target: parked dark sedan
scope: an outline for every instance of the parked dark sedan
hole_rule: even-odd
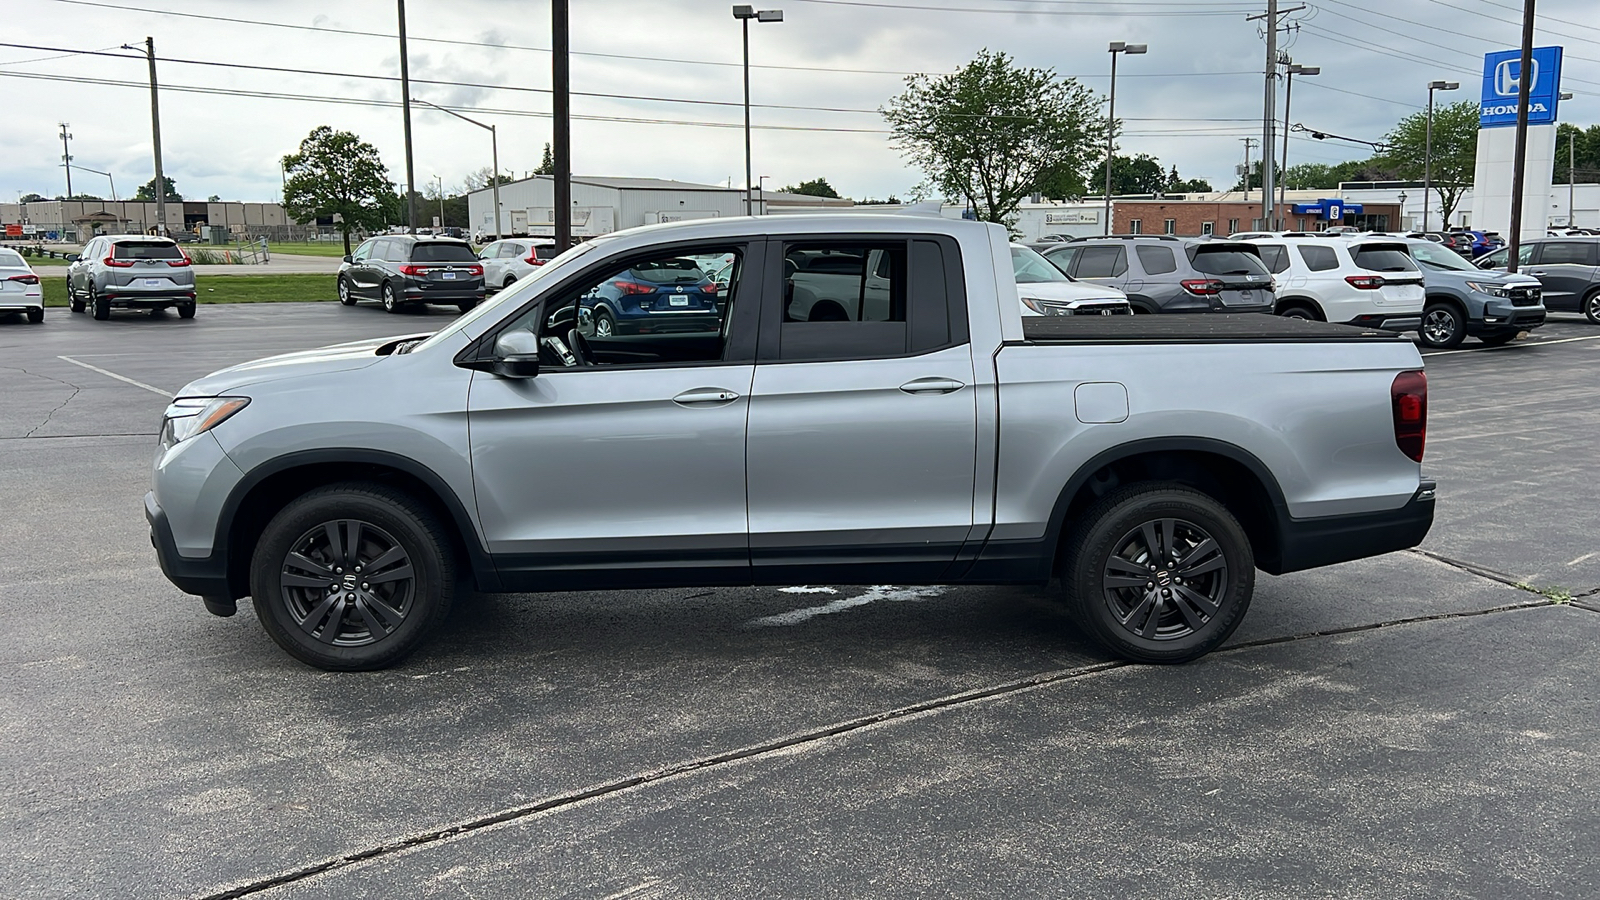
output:
[[[362,299],[378,299],[388,312],[396,313],[409,304],[451,304],[464,312],[472,308],[485,297],[484,270],[470,244],[463,240],[431,236],[389,235],[373,238],[363,243],[341,264],[337,285],[340,302],[350,306]]]

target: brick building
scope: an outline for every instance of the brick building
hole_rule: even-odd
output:
[[[1260,201],[1228,200],[1182,200],[1178,199],[1132,200],[1117,199],[1113,201],[1112,220],[1114,233],[1174,234],[1179,236],[1226,235],[1242,231],[1259,230],[1255,226],[1262,209]],[[1361,215],[1347,215],[1338,223],[1294,213],[1294,202],[1275,206],[1275,214],[1283,218],[1287,230],[1304,231],[1322,230],[1330,225],[1341,224],[1365,230],[1385,231],[1400,227],[1400,205],[1396,203],[1366,203]]]

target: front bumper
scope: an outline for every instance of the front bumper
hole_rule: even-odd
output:
[[[1261,568],[1275,575],[1369,557],[1414,547],[1422,542],[1432,525],[1437,485],[1433,480],[1423,478],[1417,491],[1405,505],[1395,510],[1305,519],[1283,518],[1278,525],[1279,559],[1263,561]]]
[[[208,610],[218,615],[231,615],[236,608],[235,599],[230,591],[225,552],[214,547],[211,555],[204,557],[184,557],[178,551],[171,527],[165,513],[157,503],[153,492],[147,492],[144,499],[145,513],[150,526],[150,540],[156,551],[162,572],[174,585],[184,592],[201,596],[204,600]]]
[[[1536,308],[1518,307],[1487,308],[1482,320],[1470,320],[1466,325],[1466,334],[1473,336],[1490,335],[1519,332],[1534,329],[1544,324],[1546,320],[1546,309],[1541,306]]]

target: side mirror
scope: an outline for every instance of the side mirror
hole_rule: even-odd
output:
[[[80,254],[67,254],[65,259],[70,262],[77,262],[80,258]]]
[[[496,340],[491,370],[495,375],[506,378],[531,378],[537,376],[540,368],[537,337],[528,331],[516,330],[504,333]]]
[[[351,255],[346,255],[342,258],[344,263],[349,264],[353,262]]]

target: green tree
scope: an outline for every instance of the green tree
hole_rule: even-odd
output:
[[[207,200],[209,202],[221,202],[220,195],[214,194],[208,197]]]
[[[297,220],[307,222],[337,214],[346,254],[350,254],[350,233],[353,228],[378,229],[385,226],[394,196],[394,187],[375,147],[351,133],[319,125],[301,142],[298,152],[286,155],[280,160],[287,177],[283,192],[285,210]]]
[[[35,193],[27,193],[19,198],[20,203],[44,202],[47,198],[41,194]]]
[[[544,145],[543,152],[540,164],[534,171],[535,175],[555,175],[555,166],[551,144],[547,141]]]
[[[1435,107],[1432,126],[1431,183],[1438,196],[1443,222],[1449,221],[1463,194],[1473,183],[1480,112],[1477,101],[1463,101]],[[1427,119],[1425,112],[1417,112],[1401,120],[1385,138],[1388,149],[1373,160],[1390,168],[1402,179],[1420,180],[1424,177]]]
[[[1165,190],[1168,180],[1159,160],[1141,152],[1136,157],[1112,156],[1112,169],[1111,191],[1114,195],[1137,194],[1156,194]],[[1105,184],[1105,160],[1101,159],[1087,178],[1091,192],[1103,193]]]
[[[1167,179],[1167,184],[1165,190],[1167,194],[1190,193],[1200,193],[1214,191],[1211,183],[1206,179],[1201,178],[1191,179],[1184,179],[1179,175],[1176,165],[1173,165]]]
[[[496,179],[501,185],[510,183],[515,180],[509,175],[501,174],[496,178],[490,166],[485,166],[471,172],[464,178],[463,191],[467,193],[491,186]]]
[[[802,181],[798,185],[786,186],[780,189],[784,192],[789,193],[828,198],[841,198],[836,190],[822,176],[809,181]]]
[[[1094,148],[1104,137],[1097,97],[1073,78],[1059,78],[1052,69],[1018,68],[1006,54],[983,51],[970,63],[948,76],[914,75],[906,78],[906,90],[880,110],[891,127],[893,144],[927,175],[930,188],[944,196],[963,199],[983,221],[1004,223],[1049,174],[1056,182],[1081,182]]]
[[[152,202],[157,199],[154,176],[150,181],[140,186],[132,199],[136,201],[147,201]],[[163,176],[166,188],[166,202],[181,202],[183,198],[176,190],[174,180],[169,176]]]
[[[1592,125],[1584,129],[1569,123],[1558,123],[1555,150],[1554,183],[1568,184],[1569,167],[1575,169],[1573,180],[1579,183],[1600,181],[1600,125]]]

